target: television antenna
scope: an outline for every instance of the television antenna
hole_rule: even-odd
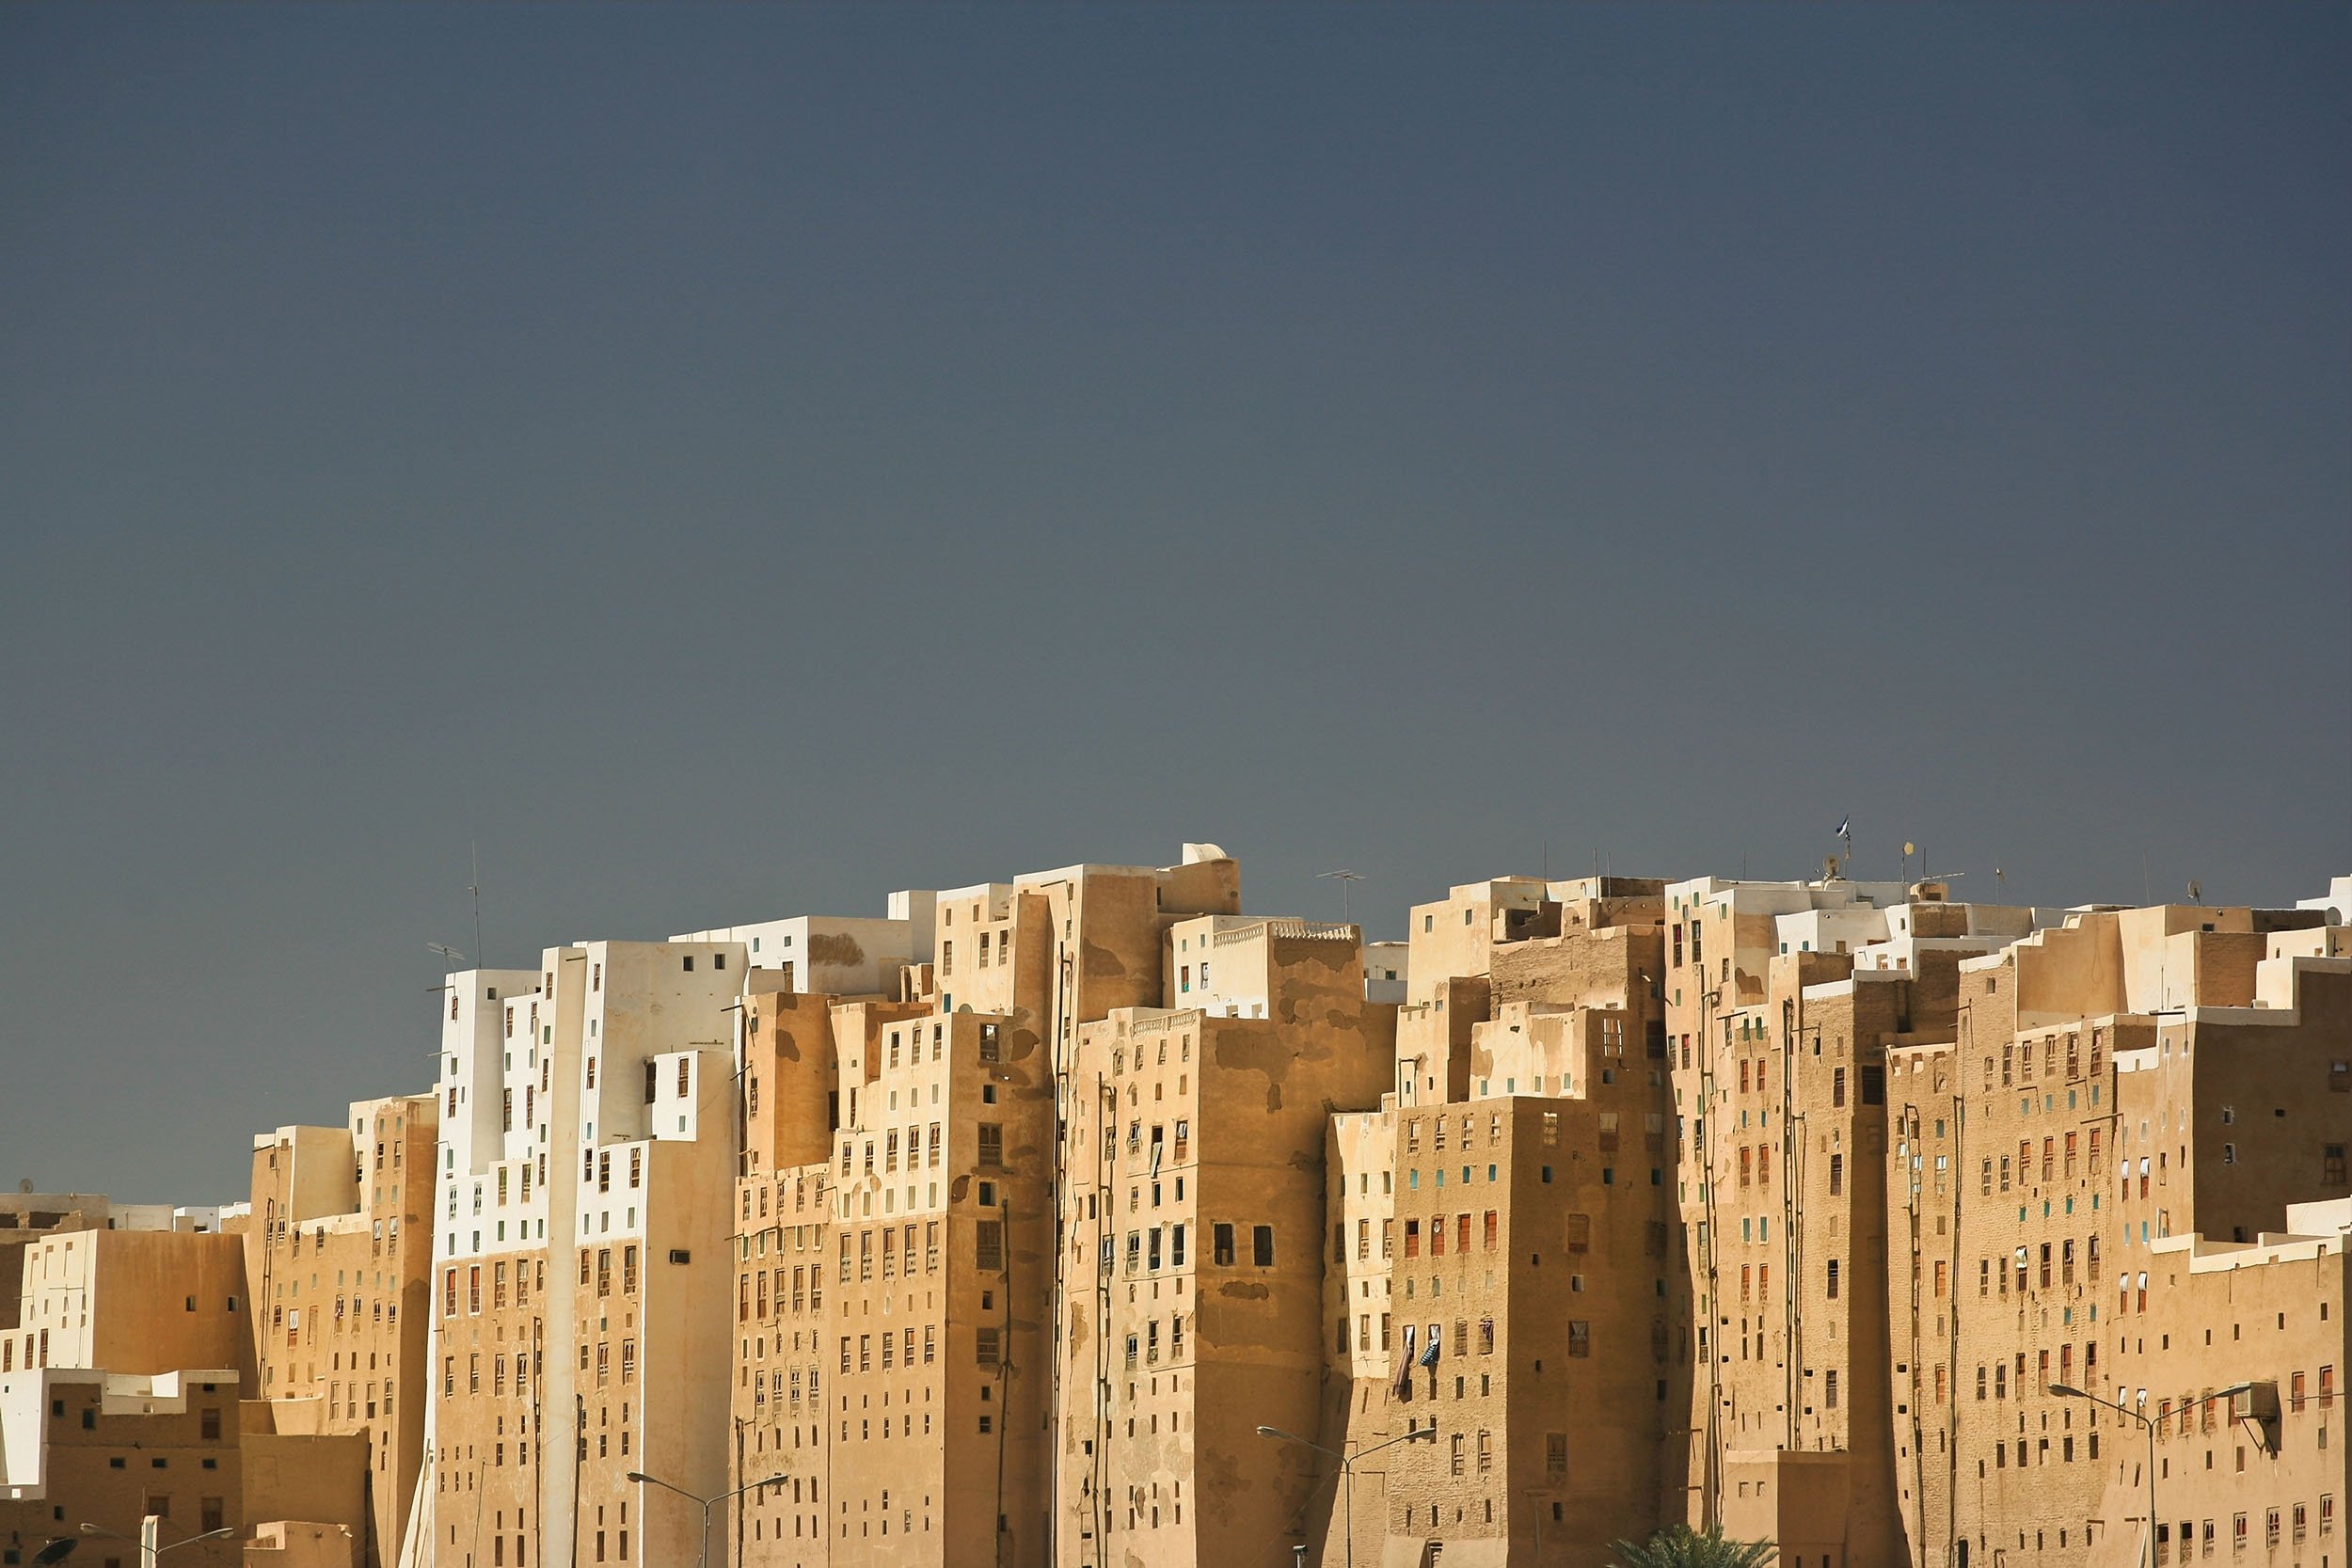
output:
[[[1365,876],[1351,870],[1343,869],[1317,874],[1317,879],[1335,879],[1340,882],[1343,900],[1343,921],[1346,922],[1349,918],[1348,913],[1350,884],[1357,880],[1366,879]]]
[[[443,959],[449,970],[453,971],[465,962],[466,955],[458,950],[441,943],[428,942],[426,945],[428,949]]]
[[[472,876],[468,890],[472,898],[476,941],[475,953],[483,952],[478,840],[469,840]]]

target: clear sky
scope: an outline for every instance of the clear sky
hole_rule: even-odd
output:
[[[1085,859],[1164,863],[1204,837],[1241,856],[1250,908],[1335,917],[1340,866],[1375,936],[1450,882],[1533,870],[1806,875],[1850,812],[1860,873],[1892,876],[1905,837],[1984,898],[2293,900],[2352,861],[2352,8],[842,8],[729,7],[0,8],[0,1179],[187,1202],[242,1196],[251,1132],[430,1084],[436,941],[475,952],[468,845],[480,842],[485,957],[529,964],[543,944],[804,912],[876,912],[892,887],[955,885]]]

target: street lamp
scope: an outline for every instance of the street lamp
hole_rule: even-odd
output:
[[[671,1483],[644,1473],[627,1472],[628,1481],[663,1488],[696,1503],[701,1511],[701,1531],[697,1560],[698,1568],[707,1568],[707,1533],[711,1510],[718,1504],[762,1487],[782,1486],[787,1478],[781,1472],[708,1498],[704,1498]]]
[[[2068,1385],[2053,1384],[2046,1386],[2048,1392],[2064,1397],[2078,1398],[2115,1411],[2139,1422],[2146,1433],[2148,1445],[2147,1471],[2149,1493],[2149,1511],[2144,1540],[2144,1561],[2152,1568],[2156,1561],[2155,1549],[2157,1520],[2157,1477],[2154,1444],[2156,1420],[2137,1408],[2106,1399]],[[2231,1399],[2252,1388],[2255,1385],[2248,1381],[2216,1391],[2207,1398]]]
[[[161,1515],[148,1514],[142,1518],[140,1534],[134,1543],[140,1547],[142,1565],[151,1568],[162,1553],[202,1542],[236,1534],[235,1527],[225,1527],[203,1532],[166,1545],[159,1542]],[[130,1542],[135,1539],[85,1521],[77,1527],[82,1534]]]
[[[1279,1429],[1264,1425],[1256,1427],[1257,1435],[1306,1447],[1339,1460],[1343,1479],[1344,1549],[1345,1568],[1353,1568],[1352,1480],[1355,1464],[1363,1457],[1395,1444],[1424,1440],[1434,1443],[1438,1432],[1434,1419],[1429,1426],[1364,1449],[1343,1453]]]

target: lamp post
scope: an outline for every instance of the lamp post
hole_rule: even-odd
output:
[[[627,1472],[627,1479],[631,1481],[662,1488],[696,1503],[701,1512],[701,1521],[697,1560],[698,1568],[707,1568],[707,1531],[712,1508],[738,1496],[767,1486],[781,1486],[787,1478],[783,1474],[777,1473],[707,1498],[702,1497],[674,1484],[644,1473]]]
[[[235,1534],[234,1527],[224,1527],[192,1536],[167,1545],[160,1544],[159,1534],[161,1515],[148,1514],[142,1518],[140,1532],[135,1544],[139,1545],[143,1568],[151,1568],[162,1553],[202,1542]],[[82,1534],[130,1542],[134,1539],[84,1521],[78,1528]]]
[[[1289,1433],[1263,1424],[1256,1428],[1257,1435],[1303,1446],[1339,1460],[1343,1482],[1343,1547],[1346,1568],[1353,1568],[1352,1480],[1355,1464],[1363,1457],[1396,1444],[1425,1440],[1434,1443],[1438,1433],[1434,1419],[1429,1426],[1373,1446],[1342,1452]]]
[[[2154,1441],[2156,1420],[2135,1407],[2103,1398],[2069,1385],[2053,1384],[2048,1386],[2048,1392],[2064,1397],[2078,1398],[2115,1411],[2139,1422],[2146,1433],[2148,1448],[2147,1468],[2149,1497],[2144,1560],[2150,1568],[2156,1562],[2157,1500],[2157,1478]],[[2214,1392],[2209,1398],[2233,1399],[2253,1387],[2252,1383],[2241,1383]]]

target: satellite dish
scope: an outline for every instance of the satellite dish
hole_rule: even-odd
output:
[[[2005,883],[2005,871],[1997,866],[1993,870],[1997,883]]]
[[[2193,904],[2201,902],[2201,885],[2200,881],[2192,879],[2187,885],[2188,896]]]
[[[30,1560],[33,1564],[46,1565],[60,1562],[72,1554],[80,1544],[77,1538],[60,1538],[50,1542],[38,1550]]]
[[[1915,844],[1907,840],[1902,847],[1903,854],[1907,857],[1917,854]]]

